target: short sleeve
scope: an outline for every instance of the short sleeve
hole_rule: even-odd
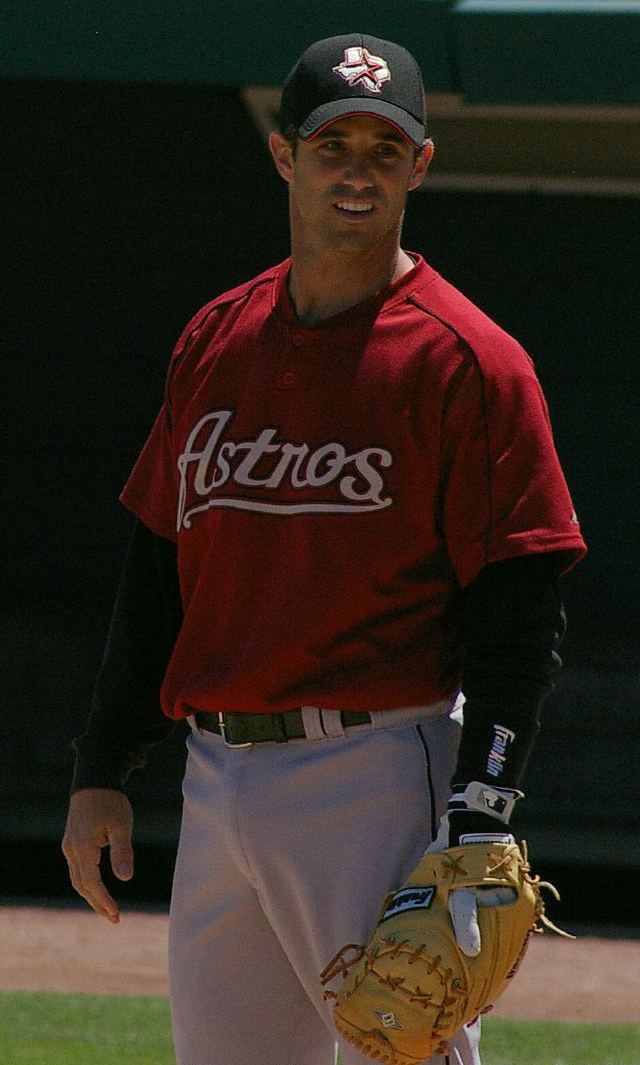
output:
[[[486,564],[526,554],[551,551],[563,552],[562,569],[566,571],[586,553],[576,515],[554,444],[547,405],[532,365],[524,352],[507,349],[503,362],[485,367],[470,353],[464,357],[451,388],[442,424],[441,455],[442,485],[442,527],[449,555],[461,586],[466,587]]]
[[[154,424],[120,496],[121,502],[155,533],[165,538],[177,541],[176,518],[178,502],[178,485],[177,468],[172,449],[171,422],[166,401],[160,409]]]
[[[157,535],[177,542],[177,519],[179,484],[177,458],[173,453],[172,432],[174,417],[172,394],[176,373],[211,306],[206,304],[188,322],[174,347],[165,382],[164,402],[156,418],[155,422],[120,496],[120,501]]]

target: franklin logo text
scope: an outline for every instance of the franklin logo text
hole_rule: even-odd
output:
[[[509,745],[515,738],[515,733],[503,726],[498,724],[494,724],[494,736],[487,764],[487,773],[495,778],[501,775],[506,758],[506,752]]]
[[[433,902],[435,891],[435,886],[417,886],[403,889],[395,893],[381,917],[378,923],[381,923],[404,912],[422,909],[429,909]]]

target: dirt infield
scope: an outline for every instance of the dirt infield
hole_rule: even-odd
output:
[[[125,912],[118,927],[110,924],[90,912],[65,908],[11,906],[0,907],[0,985],[2,989],[119,994],[166,994],[166,914]],[[597,938],[586,934],[573,942],[548,934],[534,938],[517,976],[496,1007],[496,1016],[581,1022],[640,1023],[640,939]]]

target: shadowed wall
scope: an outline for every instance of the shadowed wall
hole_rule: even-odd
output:
[[[10,839],[57,839],[62,831],[71,763],[70,740],[82,727],[115,590],[129,520],[116,498],[156,412],[170,349],[186,321],[203,302],[288,254],[286,196],[236,89],[43,82],[6,82],[2,94],[4,204],[8,223],[2,254],[8,298],[1,359],[6,464],[2,638],[2,835]],[[516,826],[540,852],[554,859],[567,850],[572,860],[620,863],[637,846],[640,611],[640,548],[638,540],[638,312],[640,217],[637,200],[429,191],[412,195],[403,244],[418,251],[526,346],[534,359],[549,401],[558,446],[591,553],[564,584],[570,628],[564,651],[565,669],[544,714],[544,729],[527,773],[528,798]],[[174,840],[177,829],[182,744],[176,739],[159,748],[148,770],[132,779],[142,839]]]

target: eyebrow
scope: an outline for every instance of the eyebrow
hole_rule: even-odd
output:
[[[395,141],[399,143],[407,143],[404,137],[394,129],[390,128],[384,135],[383,139]]]

